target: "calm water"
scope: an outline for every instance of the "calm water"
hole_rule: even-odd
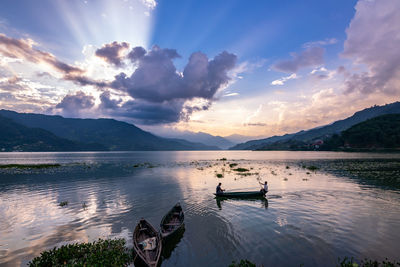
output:
[[[277,152],[219,151],[215,152],[129,152],[107,153],[0,153],[0,164],[21,163],[62,163],[60,168],[35,170],[20,170],[0,169],[0,265],[11,266],[24,265],[44,250],[68,243],[91,241],[101,238],[125,238],[131,247],[132,241],[132,231],[137,221],[142,217],[147,218],[157,229],[162,216],[179,200],[185,209],[185,231],[178,242],[165,251],[162,266],[228,266],[233,260],[246,259],[265,266],[298,266],[302,263],[306,266],[335,266],[338,257],[345,257],[400,260],[399,246],[400,230],[400,156],[395,154],[373,154],[306,152]],[[229,200],[217,201],[212,194],[219,181],[225,189],[259,190],[258,179],[268,180],[270,189],[267,200]],[[228,163],[237,163],[239,167],[249,168],[251,175],[243,176],[231,170]],[[302,166],[316,165],[319,169],[315,172],[308,170]],[[60,201],[68,201],[68,207],[59,207]],[[224,178],[216,178],[217,173],[223,174]],[[220,161],[224,157],[228,161]]]

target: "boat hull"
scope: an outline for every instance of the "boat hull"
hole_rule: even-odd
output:
[[[184,224],[184,215],[183,210],[179,203],[177,203],[163,218],[161,221],[160,226],[160,234],[163,240],[164,240],[169,237],[172,236],[182,228]]]
[[[162,250],[162,241],[160,235],[150,223],[143,219],[141,219],[135,229],[133,235],[133,248],[135,252],[136,256],[135,255],[135,260],[140,261],[138,265],[142,265],[152,267],[158,266],[160,262],[160,258]],[[141,248],[140,243],[145,240],[152,237],[156,237],[156,248],[150,251],[148,250],[146,251]]]
[[[226,192],[219,194],[213,194],[217,197],[230,198],[245,198],[260,197],[264,197],[265,195],[263,192],[259,191],[249,191],[245,192]]]

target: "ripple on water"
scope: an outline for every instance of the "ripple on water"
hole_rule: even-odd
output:
[[[333,176],[335,166],[329,169],[329,162],[324,162],[329,172],[319,171],[309,174],[299,166],[317,164],[317,159],[310,163],[303,158],[282,158],[278,160],[270,153],[267,158],[256,158],[266,153],[223,152],[186,153],[147,154],[142,152],[111,155],[106,153],[98,157],[91,155],[90,161],[83,153],[78,158],[70,155],[60,159],[64,162],[95,162],[86,165],[72,164],[53,171],[35,172],[28,174],[13,174],[0,185],[0,223],[0,264],[7,262],[12,265],[28,261],[43,250],[71,242],[92,241],[100,237],[124,237],[132,246],[132,231],[140,217],[147,218],[157,229],[162,216],[179,200],[185,211],[185,231],[182,238],[168,258],[164,260],[163,266],[227,266],[231,261],[246,258],[260,265],[273,266],[297,266],[302,263],[308,266],[333,266],[338,256],[370,257],[379,259],[386,256],[392,259],[397,256],[396,246],[400,237],[400,195],[397,191],[362,185],[342,174]],[[256,175],[239,177],[220,161],[215,160],[223,157],[246,168],[257,170],[261,179],[267,179],[270,185],[268,201],[254,200],[224,200],[218,202],[212,194],[220,180],[227,189],[259,188]],[[133,168],[133,164],[149,162],[157,168]],[[223,179],[216,178],[215,171],[221,171],[225,167]],[[60,201],[69,201],[66,207],[59,206]],[[52,159],[47,153],[45,158]]]

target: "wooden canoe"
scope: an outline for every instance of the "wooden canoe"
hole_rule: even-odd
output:
[[[183,210],[179,202],[162,218],[160,225],[160,234],[163,239],[167,238],[167,237],[172,235],[182,227],[184,222],[184,215]]]
[[[233,198],[243,198],[250,197],[248,198],[257,197],[262,197],[266,195],[263,192],[259,191],[247,191],[243,192],[225,192],[218,194],[213,194],[218,197]]]
[[[137,225],[134,231],[133,236],[133,247],[136,254],[135,259],[140,259],[142,263],[150,267],[154,267],[158,266],[162,249],[162,244],[161,239],[159,234],[151,224],[142,218]],[[155,237],[156,241],[156,247],[152,250],[147,250],[143,248],[142,242],[149,239]]]

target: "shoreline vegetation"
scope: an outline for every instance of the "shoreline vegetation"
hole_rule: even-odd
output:
[[[91,266],[95,265],[110,266],[128,266],[135,260],[133,249],[126,246],[126,240],[121,238],[119,239],[98,239],[97,241],[86,243],[76,243],[65,245],[44,251],[37,257],[31,260],[28,264],[30,267],[49,266],[64,266],[68,265]],[[339,258],[336,264],[337,267],[400,267],[400,262],[390,261],[387,259],[381,261],[366,259],[358,261],[353,258],[344,257],[343,259]],[[246,259],[242,259],[239,261],[234,261],[227,267],[254,267],[261,266]],[[299,266],[304,266],[301,262]]]
[[[6,164],[4,165],[0,165],[0,169],[16,168],[17,169],[37,169],[54,168],[61,167],[61,164]]]

